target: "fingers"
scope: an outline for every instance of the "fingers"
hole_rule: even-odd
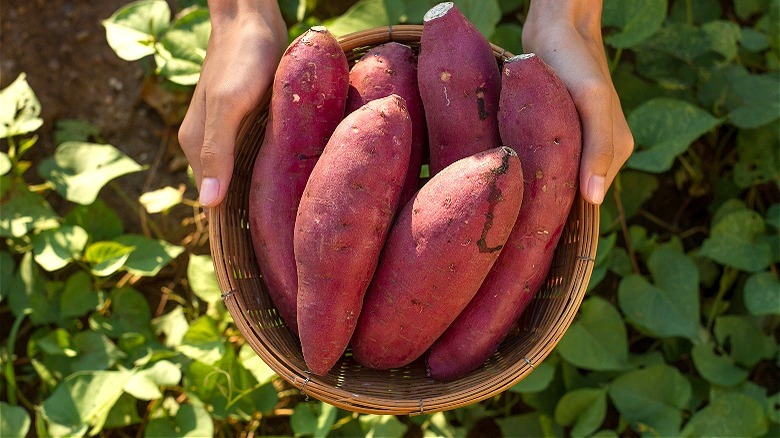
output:
[[[200,150],[204,136],[205,114],[205,93],[200,82],[196,87],[189,107],[178,132],[178,137],[179,143],[193,171],[194,180],[199,191],[201,181]]]
[[[241,100],[237,96],[233,97],[229,94],[207,96],[205,114],[203,139],[199,155],[196,160],[200,165],[201,174],[200,195],[200,203],[206,207],[212,207],[217,205],[224,199],[231,179],[234,162],[234,156],[235,142],[241,120],[247,111],[243,106],[236,107],[234,103]]]

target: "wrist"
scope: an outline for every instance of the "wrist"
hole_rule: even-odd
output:
[[[538,40],[548,35],[555,35],[565,31],[573,31],[577,33],[584,39],[601,43],[601,19],[603,0],[531,0],[529,11],[523,27],[523,42],[532,52]]]
[[[217,30],[228,26],[237,22],[239,23],[248,20],[273,28],[280,23],[284,23],[277,0],[208,0],[208,3],[212,27]]]

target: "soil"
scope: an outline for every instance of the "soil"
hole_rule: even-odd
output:
[[[42,158],[52,155],[56,148],[53,134],[58,120],[73,119],[88,122],[100,129],[100,140],[113,145],[150,170],[120,177],[115,182],[130,198],[136,199],[144,192],[168,186],[178,187],[185,183],[187,198],[195,200],[198,195],[186,176],[186,162],[176,140],[177,122],[166,122],[160,112],[147,103],[154,92],[144,71],[143,62],[128,62],[117,57],[106,41],[105,30],[101,23],[128,0],[111,0],[96,2],[73,0],[4,0],[0,10],[0,87],[5,88],[21,73],[26,73],[28,82],[40,100],[44,124],[38,132],[39,142],[25,157],[36,165]],[[127,207],[112,187],[105,187],[100,195],[122,218],[128,232],[141,232],[147,230],[147,217]],[[182,219],[193,215],[192,208],[177,206],[169,215],[155,214],[153,220],[170,242],[179,243],[188,233],[181,224]],[[28,172],[28,179],[35,180],[37,173],[33,170]],[[180,111],[186,110],[187,95],[180,106]],[[49,199],[56,207],[59,200]]]

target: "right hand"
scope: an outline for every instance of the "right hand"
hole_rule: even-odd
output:
[[[206,207],[216,207],[224,199],[231,179],[234,162],[235,141],[241,121],[260,101],[272,82],[279,60],[287,45],[287,30],[276,0],[209,1],[212,29],[200,78],[178,135],[182,149],[193,170],[194,178],[199,191],[201,204]]]

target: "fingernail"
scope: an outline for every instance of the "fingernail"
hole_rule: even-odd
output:
[[[202,180],[199,199],[201,204],[205,206],[208,206],[215,201],[218,195],[219,191],[219,181],[215,178],[207,177]]]
[[[602,204],[605,194],[605,177],[598,175],[592,175],[588,181],[587,194],[592,203],[598,204]]]

